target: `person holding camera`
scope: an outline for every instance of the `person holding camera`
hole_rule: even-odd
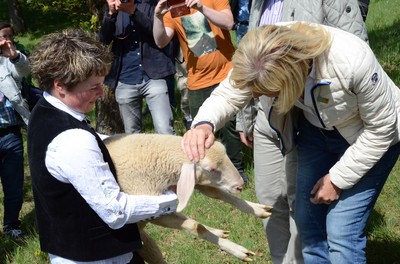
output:
[[[30,71],[29,61],[25,55],[16,49],[14,41],[14,31],[10,23],[4,21],[0,21],[0,174],[4,197],[4,209],[3,234],[13,239],[22,239],[26,234],[21,230],[19,216],[23,202],[24,162],[24,154],[23,141],[21,133],[21,126],[27,125],[30,114],[28,106],[21,94],[21,82],[23,77],[29,75]]]
[[[142,133],[142,106],[144,97],[150,111],[156,133],[165,134],[174,134],[173,118],[168,91],[167,80],[174,78],[175,70],[172,45],[160,50],[155,44],[152,33],[153,15],[157,0],[144,1],[140,0],[131,0],[127,1],[119,0],[107,0],[107,6],[101,28],[99,33],[100,41],[107,45],[112,44],[112,50],[114,58],[110,72],[105,79],[105,84],[112,89],[116,89],[115,94],[126,133]]]
[[[229,2],[228,0],[190,0],[186,1],[176,0],[160,0],[157,5],[154,14],[153,34],[157,46],[161,48],[169,44],[175,35],[178,37],[186,65],[187,73],[187,82],[189,106],[191,116],[195,117],[202,103],[207,99],[218,84],[227,77],[228,73],[232,67],[231,59],[235,49],[232,43],[229,30],[233,29],[234,21]],[[246,185],[249,180],[244,171],[244,167],[242,145],[238,131],[236,131],[236,119],[232,118],[220,131],[221,141],[225,146],[229,157],[239,172]]]

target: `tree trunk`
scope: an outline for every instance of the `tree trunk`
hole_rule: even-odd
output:
[[[120,114],[118,104],[115,99],[115,89],[105,88],[104,97],[100,99],[96,102],[96,110],[95,114],[96,118],[96,131],[102,134],[109,135],[120,133],[124,133],[124,128],[122,120]],[[89,13],[93,16],[98,16],[100,21],[103,14],[102,9],[104,8],[105,2],[104,0],[88,0],[87,3]]]
[[[123,133],[124,131],[123,123],[120,114],[118,104],[115,99],[115,90],[107,88],[105,88],[104,97],[98,100],[96,104],[96,131],[102,134],[108,135],[112,135],[118,133]]]
[[[26,28],[25,29],[25,24],[21,14],[21,10],[18,0],[8,0],[8,11],[10,19],[10,21],[9,21],[13,28],[16,33],[24,32]]]
[[[94,15],[99,17],[102,15],[102,11],[105,5],[105,1],[101,0],[88,0],[87,2],[88,10],[90,15]]]

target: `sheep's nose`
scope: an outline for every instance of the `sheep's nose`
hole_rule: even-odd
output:
[[[241,186],[239,186],[235,189],[239,192],[242,192],[243,191],[243,187]]]

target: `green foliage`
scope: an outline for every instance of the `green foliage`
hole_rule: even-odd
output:
[[[100,24],[99,14],[102,14],[102,8],[106,1],[93,1],[65,0],[50,1],[48,0],[43,1],[37,0],[19,0],[19,2],[23,8],[23,18],[27,27],[27,33],[32,34],[36,37],[40,34],[52,32],[69,27],[80,27],[86,30],[94,31],[98,31]],[[8,14],[4,13],[8,8],[1,8],[3,14],[0,14],[0,18],[4,19],[8,19]],[[8,6],[0,1],[0,6]]]
[[[51,12],[63,10],[70,12],[75,10],[77,11],[82,10],[84,9],[86,5],[86,1],[72,0],[22,0],[18,1],[23,5],[26,5],[26,7],[31,8],[36,10],[40,10],[45,14]]]
[[[399,1],[372,1],[370,8],[371,12],[368,13],[367,24],[368,33],[370,40],[370,45],[384,69],[398,86],[400,83],[400,28],[400,16]]]

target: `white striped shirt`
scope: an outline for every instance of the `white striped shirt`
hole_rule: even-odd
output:
[[[281,21],[282,12],[283,6],[283,0],[266,0],[264,1],[263,12],[259,22],[259,26],[274,24]]]

